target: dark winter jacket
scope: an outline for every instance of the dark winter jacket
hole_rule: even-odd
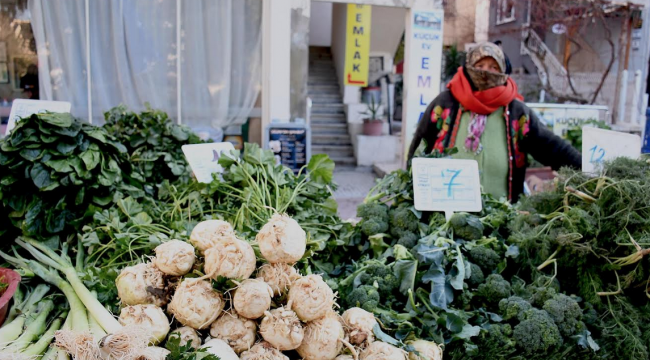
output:
[[[506,135],[509,143],[508,152],[510,156],[508,178],[508,197],[511,202],[516,202],[524,189],[524,182],[527,165],[527,153],[544,165],[549,166],[556,170],[565,166],[581,169],[582,159],[581,154],[568,143],[554,134],[539,120],[532,110],[519,100],[513,100],[504,113],[507,131]],[[420,120],[410,147],[408,157],[409,163],[423,139],[426,143],[425,153],[430,153],[437,141],[442,142],[443,148],[452,148],[456,146],[458,128],[456,124],[460,123],[460,119],[464,110],[453,96],[450,91],[444,91],[430,103]],[[462,138],[458,143],[463,144]]]

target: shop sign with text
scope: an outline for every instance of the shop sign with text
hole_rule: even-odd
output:
[[[369,59],[370,43],[371,5],[364,5],[348,4],[347,13],[347,23],[344,84],[346,85],[359,86],[367,86],[368,82]]]
[[[428,105],[440,92],[442,54],[443,40],[443,10],[421,11],[413,10],[410,20],[411,31],[407,31],[408,39],[407,43],[408,65],[405,75],[406,112],[403,126],[405,154],[406,155],[417,126]]]

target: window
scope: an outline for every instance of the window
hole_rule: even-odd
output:
[[[515,21],[515,10],[516,4],[515,0],[497,0],[497,25],[513,22]]]

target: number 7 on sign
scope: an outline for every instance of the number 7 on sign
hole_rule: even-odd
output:
[[[459,186],[463,184],[459,183],[454,182],[460,173],[461,173],[462,169],[457,170],[447,169],[443,171],[441,171],[441,176],[443,180],[447,178],[447,176],[445,176],[445,173],[449,174],[448,176],[450,177],[448,182],[443,182],[443,185],[447,187],[447,195],[450,199],[452,196],[452,187],[455,186]]]

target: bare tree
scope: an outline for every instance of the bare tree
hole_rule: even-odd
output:
[[[493,6],[508,6],[504,9],[509,12],[509,6],[513,6],[519,14],[528,14],[529,21],[513,25],[498,33],[525,33],[523,41],[524,47],[537,67],[545,90],[560,101],[568,101],[583,104],[593,104],[602,90],[617,58],[616,43],[611,26],[617,16],[626,22],[629,17],[629,7],[616,5],[606,0],[541,0],[519,1],[513,0],[499,1],[493,0]],[[599,80],[595,89],[581,90],[577,87],[578,81],[575,77],[574,70],[579,69],[579,63],[574,64],[576,58],[586,53],[585,47],[591,47],[590,41],[594,42],[606,43],[609,49],[609,58],[603,60],[603,70],[591,72],[597,74]],[[554,56],[544,42],[547,34],[552,31],[556,33],[562,33],[561,38],[564,42],[564,56],[561,60]],[[601,27],[604,37],[594,37],[590,40],[588,35],[597,28]],[[503,7],[496,11],[504,11]]]

